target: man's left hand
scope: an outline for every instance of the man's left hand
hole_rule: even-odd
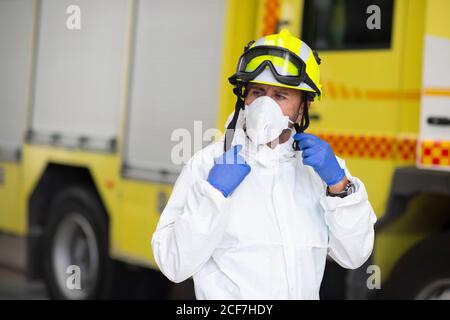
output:
[[[330,186],[337,184],[345,178],[345,171],[340,166],[329,144],[316,136],[306,133],[298,133],[293,136],[294,140],[298,142],[298,148],[302,151],[303,163],[312,167],[329,187]]]

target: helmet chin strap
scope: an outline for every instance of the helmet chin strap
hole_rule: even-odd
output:
[[[310,121],[309,120],[308,103],[309,99],[308,94],[304,91],[303,98],[303,105],[304,105],[302,117],[300,123],[301,124],[295,123],[294,126],[296,133],[303,133],[309,126]],[[301,150],[300,149],[297,141],[294,141],[292,146],[295,151]]]
[[[236,126],[240,111],[245,109],[245,104],[244,100],[246,95],[246,85],[241,83],[236,83],[235,87],[233,91],[237,98],[235,106],[235,109],[233,117],[226,129],[224,140],[224,152],[227,152],[231,147],[232,142],[234,137],[235,131]]]

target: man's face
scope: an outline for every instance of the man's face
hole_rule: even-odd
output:
[[[268,96],[275,100],[280,107],[282,112],[285,116],[289,116],[290,120],[294,122],[299,122],[301,119],[303,109],[302,96],[301,91],[294,89],[254,83],[249,83],[247,90],[249,91],[245,99],[245,104],[250,105],[253,101],[259,97],[264,96]]]

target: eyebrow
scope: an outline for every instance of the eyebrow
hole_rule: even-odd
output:
[[[280,93],[287,95],[289,95],[289,91],[280,89],[275,89],[275,92]]]
[[[263,86],[260,86],[256,84],[252,84],[254,85],[249,86],[249,90],[252,89],[258,90],[267,91]],[[274,89],[276,93],[280,93],[286,95],[290,95],[289,91],[285,90],[284,91],[282,87],[278,87],[277,89]]]
[[[266,90],[264,87],[256,85],[252,85],[248,87],[250,88],[248,89],[255,89],[267,91]]]

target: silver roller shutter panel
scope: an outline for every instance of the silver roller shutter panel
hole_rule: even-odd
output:
[[[32,2],[27,0],[1,0],[0,3],[0,160],[17,160],[18,153],[21,147],[25,123],[25,113],[28,93],[29,67],[30,69],[29,60],[31,52],[32,26]]]
[[[42,0],[40,11],[34,106],[32,114],[32,130],[36,136],[59,135],[68,143],[81,137],[88,138],[93,148],[103,148],[106,143],[117,137],[118,132],[120,108],[123,85],[124,56],[126,52],[128,6],[126,0]],[[65,24],[70,15],[66,10],[71,5],[78,5],[81,11],[81,30],[70,30]]]
[[[132,68],[130,99],[126,137],[125,162],[128,172],[147,172],[149,178],[159,180],[163,171],[175,178],[183,164],[173,162],[171,158],[172,148],[181,141],[171,141],[171,136],[174,130],[182,128],[189,130],[193,140],[194,136],[194,121],[201,121],[202,132],[216,126],[218,104],[219,80],[221,70],[225,7],[225,0],[200,0],[192,1],[176,0],[156,1],[138,1],[137,8],[134,48],[134,60]],[[192,141],[187,152],[192,155],[200,148],[208,143],[207,140],[196,144]]]

